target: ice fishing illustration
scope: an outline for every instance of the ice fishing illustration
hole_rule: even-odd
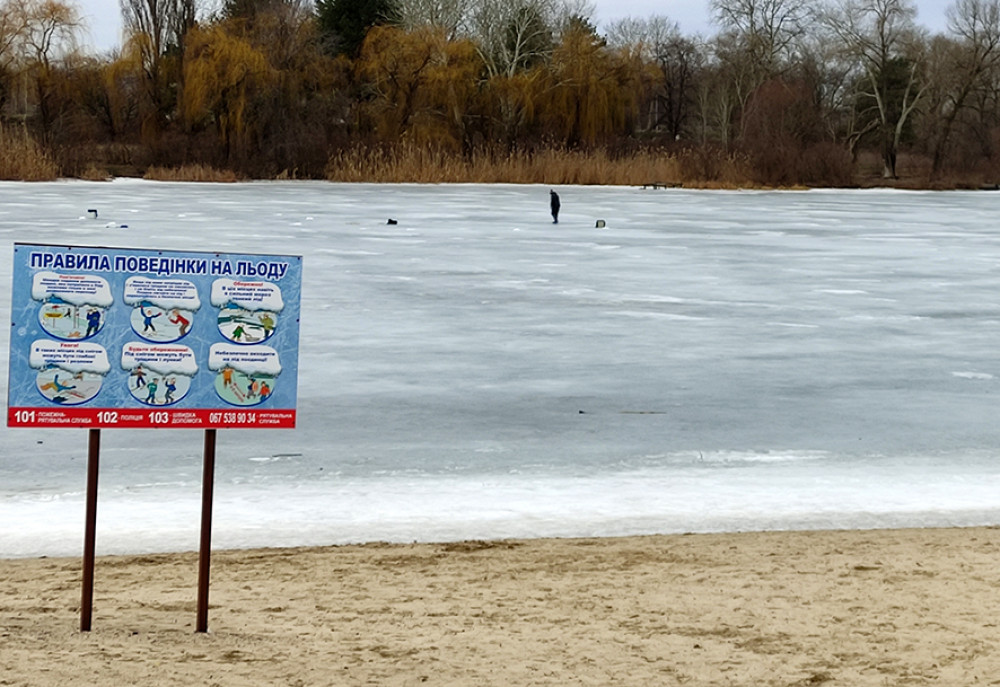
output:
[[[96,336],[105,325],[105,313],[113,304],[110,286],[104,278],[92,275],[73,275],[45,271],[34,274],[32,281],[32,299],[43,302],[37,316],[42,329],[52,337],[63,340],[85,340]]]

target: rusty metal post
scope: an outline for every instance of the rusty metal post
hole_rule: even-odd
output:
[[[214,487],[215,458],[216,442],[216,429],[205,429],[201,529],[198,584],[197,619],[196,632],[208,632],[209,584],[211,549],[212,510]]]
[[[83,558],[83,575],[81,605],[81,619],[80,628],[81,632],[91,631],[92,619],[96,538],[96,513],[97,509],[100,443],[100,429],[89,429],[86,499],[85,532]]]

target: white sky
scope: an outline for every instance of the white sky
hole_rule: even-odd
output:
[[[594,19],[599,26],[624,17],[646,17],[654,14],[663,15],[677,22],[685,33],[711,33],[712,28],[709,19],[708,0],[591,0],[596,8]],[[99,52],[104,52],[120,45],[121,18],[118,0],[77,0],[83,16],[90,30],[90,46]],[[948,0],[917,0],[919,24],[934,32],[942,31],[946,28],[945,8],[952,3]]]

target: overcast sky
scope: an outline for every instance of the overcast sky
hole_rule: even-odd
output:
[[[663,15],[678,23],[684,33],[713,33],[709,19],[708,0],[591,0],[596,7],[595,22],[601,27],[614,20],[626,17],[647,17],[654,14]],[[118,0],[77,0],[90,30],[90,44],[97,52],[103,52],[120,45],[121,18]],[[952,0],[917,0],[919,24],[934,32],[944,31],[946,26],[945,9]]]

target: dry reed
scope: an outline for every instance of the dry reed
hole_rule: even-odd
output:
[[[112,179],[112,175],[104,168],[95,164],[90,164],[79,174],[79,178],[88,181],[108,181]]]
[[[48,154],[30,135],[24,126],[5,127],[0,123],[0,180],[45,181],[56,179],[59,174],[59,167]]]
[[[701,165],[686,165],[679,155],[652,151],[642,151],[624,156],[614,156],[603,150],[582,152],[551,148],[533,152],[478,150],[468,157],[440,150],[403,144],[389,149],[356,147],[339,152],[331,157],[326,170],[326,179],[339,182],[411,183],[500,183],[598,185],[693,185],[703,180],[703,174],[692,174],[693,169]],[[713,161],[716,169],[710,182],[719,186],[738,186],[743,174],[744,160],[721,154]]]
[[[203,164],[189,164],[178,167],[149,167],[143,177],[148,180],[188,182],[205,182],[228,183],[237,182],[239,178],[236,173],[230,170],[220,170]]]

